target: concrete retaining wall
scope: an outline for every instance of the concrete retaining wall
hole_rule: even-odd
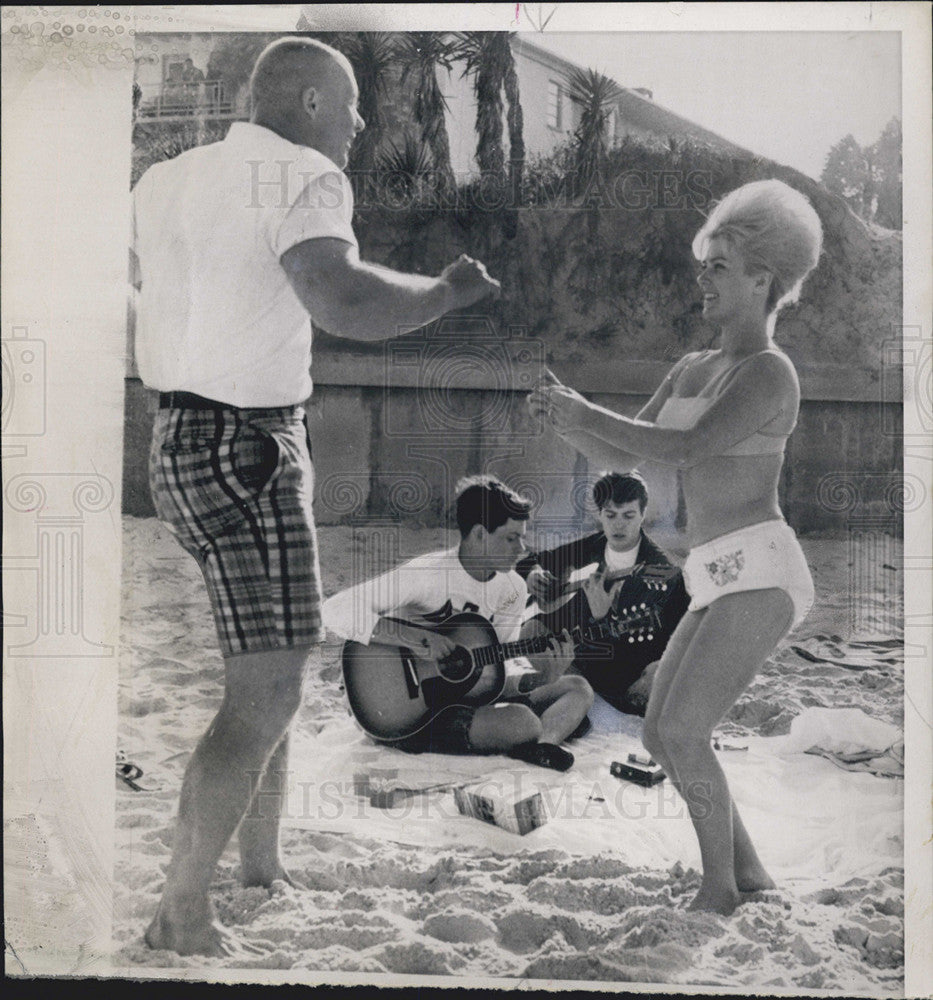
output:
[[[316,515],[321,525],[387,519],[427,525],[445,524],[447,503],[458,478],[483,471],[496,474],[537,500],[536,533],[564,533],[588,522],[587,488],[599,470],[589,468],[586,460],[536,424],[526,410],[527,376],[521,366],[521,345],[513,345],[518,357],[504,384],[491,375],[489,365],[429,365],[423,360],[409,369],[384,353],[388,348],[322,352],[314,367],[315,393],[307,407],[317,476]],[[826,368],[800,370],[803,399],[798,427],[790,440],[780,487],[782,507],[790,524],[800,533],[844,532],[853,517],[896,519],[901,469],[901,408],[899,399],[882,399],[880,387],[870,374]],[[127,379],[123,499],[125,514],[153,516],[145,469],[152,422],[152,398],[136,377]],[[611,373],[579,367],[572,383],[600,404],[631,416],[643,405],[669,365],[635,361]],[[665,535],[683,527],[684,518],[676,471],[653,464],[642,466],[652,495],[649,522]]]

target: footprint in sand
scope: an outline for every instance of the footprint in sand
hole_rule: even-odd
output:
[[[556,937],[576,949],[583,950],[604,944],[612,936],[594,927],[584,927],[575,919],[560,915],[549,915],[527,910],[509,912],[498,921],[499,939],[503,947],[517,954],[529,954],[540,950],[547,942]]]
[[[460,966],[464,961],[457,956],[447,955],[421,942],[415,942],[410,944],[388,946],[376,956],[389,972],[406,975],[449,975],[453,966]]]
[[[464,911],[448,911],[428,917],[423,924],[423,933],[444,942],[455,943],[476,943],[495,936],[497,932],[496,924],[486,917]]]

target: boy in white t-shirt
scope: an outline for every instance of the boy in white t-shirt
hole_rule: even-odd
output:
[[[397,620],[396,616],[437,624],[454,614],[468,610],[481,615],[490,622],[502,644],[519,639],[527,596],[526,584],[513,568],[525,551],[524,537],[531,504],[494,477],[474,477],[457,484],[456,517],[461,539],[456,547],[420,556],[376,578],[337,594],[324,603],[324,624],[343,639],[409,648],[417,655],[436,662],[452,652],[455,644],[448,637],[419,625]],[[472,753],[502,753],[541,766],[566,771],[573,763],[573,755],[558,745],[577,731],[592,702],[592,690],[584,677],[564,675],[574,656],[569,634],[551,639],[546,651],[529,662],[516,659],[506,662],[506,687],[496,703],[478,707],[453,706],[445,709],[432,723],[413,735],[391,744],[411,752]]]

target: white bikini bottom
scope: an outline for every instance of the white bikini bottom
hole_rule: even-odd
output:
[[[793,603],[795,628],[803,620],[813,603],[814,591],[812,579],[803,553],[794,532],[782,518],[748,526],[713,539],[691,550],[683,567],[684,582],[692,599],[688,610],[701,610],[720,597],[732,593],[762,589],[778,588],[787,592]]]

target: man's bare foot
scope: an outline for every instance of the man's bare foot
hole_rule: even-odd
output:
[[[239,941],[234,935],[215,920],[209,906],[178,907],[174,916],[169,915],[164,899],[144,936],[147,944],[151,949],[173,951],[182,956],[203,955],[214,957],[233,957],[247,953],[251,950]]]
[[[741,894],[736,890],[725,887],[716,887],[701,885],[700,889],[688,907],[688,911],[704,911],[715,912],[725,916],[731,915],[741,901]]]

